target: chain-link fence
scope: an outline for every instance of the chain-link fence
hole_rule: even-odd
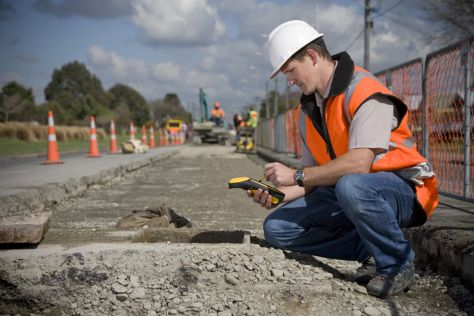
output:
[[[423,69],[423,64],[421,59],[416,59],[400,65],[393,67],[382,72],[377,73],[376,77],[389,88],[407,104],[409,118],[408,123],[418,150],[423,154],[422,129],[422,91]]]
[[[432,164],[438,176],[439,190],[442,194],[464,199],[474,201],[474,175],[471,171],[472,162],[474,131],[472,120],[474,113],[474,82],[474,69],[473,65],[474,53],[474,37],[427,55],[424,66],[421,58],[385,70],[375,74],[378,79],[387,86],[408,105],[409,125],[418,149]],[[268,149],[298,157],[301,156],[300,136],[297,127],[297,117],[296,112],[293,108],[285,113],[268,120],[263,120],[259,123],[257,135],[257,145]]]
[[[439,188],[441,192],[458,197],[463,197],[474,200],[473,176],[471,172],[472,158],[472,148],[473,132],[471,120],[473,107],[472,106],[473,74],[472,59],[474,52],[473,40],[466,40],[428,55],[426,59],[425,70],[425,109],[427,141],[425,145],[430,159],[439,178]]]

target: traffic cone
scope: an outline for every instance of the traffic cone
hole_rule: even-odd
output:
[[[41,163],[44,164],[61,164],[65,162],[60,160],[59,155],[58,146],[55,131],[53,113],[52,111],[48,111],[48,137],[47,156],[47,160]]]
[[[100,156],[97,139],[96,129],[94,116],[90,116],[90,136],[89,149],[89,153],[86,158],[96,158],[100,157]]]
[[[135,131],[134,126],[132,121],[130,121],[130,140],[134,140],[135,138]]]
[[[112,119],[110,126],[110,141],[109,150],[109,154],[114,154],[119,153],[117,143],[116,137],[115,126],[114,122]]]
[[[143,145],[146,145],[147,144],[147,140],[146,129],[145,125],[142,125],[142,132],[141,130],[142,137],[142,141]]]
[[[163,131],[163,129],[159,129],[159,133],[160,141],[159,139],[160,143],[160,146],[165,146],[165,135]]]
[[[154,134],[154,130],[152,126],[150,128],[150,139],[149,146],[150,148],[154,148],[156,147]]]
[[[167,131],[163,131],[165,142],[165,146],[168,146],[169,144],[169,133]]]

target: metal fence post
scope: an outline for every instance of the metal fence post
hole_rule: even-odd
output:
[[[427,77],[427,71],[428,64],[425,58],[424,63],[422,70],[422,93],[421,106],[422,108],[421,121],[422,130],[421,128],[422,136],[422,150],[421,152],[424,158],[430,161],[429,152],[429,128],[427,123],[428,121],[428,112],[426,99],[427,95],[426,89]]]
[[[464,94],[464,127],[463,125],[464,133],[464,188],[463,193],[464,197],[467,197],[470,191],[471,180],[470,178],[471,172],[470,168],[471,156],[471,109],[472,105],[471,98],[471,70],[472,64],[471,51],[471,41],[469,40],[464,43],[461,49],[461,65],[464,66],[464,77],[465,81]]]

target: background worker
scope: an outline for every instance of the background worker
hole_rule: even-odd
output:
[[[216,101],[212,110],[211,111],[211,121],[215,122],[216,126],[223,126],[225,115],[224,111],[221,107],[221,103],[218,101]]]
[[[258,113],[252,108],[254,107],[250,107],[249,113],[249,117],[246,123],[247,126],[249,127],[256,128],[258,123]]]
[[[233,117],[233,121],[235,130],[238,131],[243,127],[245,126],[245,123],[241,115],[240,115],[236,113]]]
[[[364,275],[368,293],[380,297],[396,294],[408,288],[414,280],[414,253],[401,228],[422,225],[438,205],[436,178],[429,164],[417,151],[407,124],[407,106],[389,90],[365,70],[355,65],[349,55],[344,52],[331,56],[327,50],[322,34],[303,21],[289,21],[275,28],[269,36],[269,56],[273,68],[272,78],[282,71],[291,85],[297,85],[303,93],[300,102],[298,121],[299,130],[302,141],[302,170],[295,170],[280,163],[265,164],[264,177],[286,194],[285,199],[287,203],[267,216],[263,227],[266,241],[273,246],[319,256],[338,259],[360,261],[365,269],[374,258],[376,270]],[[267,208],[271,208],[271,199],[266,192],[256,191],[254,195],[248,192],[255,202]]]

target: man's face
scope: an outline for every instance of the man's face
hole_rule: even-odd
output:
[[[316,88],[313,76],[314,76],[313,66],[312,59],[306,55],[303,59],[293,59],[280,70],[286,75],[288,82],[291,86],[296,85],[300,88],[304,95],[309,95],[315,92]]]

